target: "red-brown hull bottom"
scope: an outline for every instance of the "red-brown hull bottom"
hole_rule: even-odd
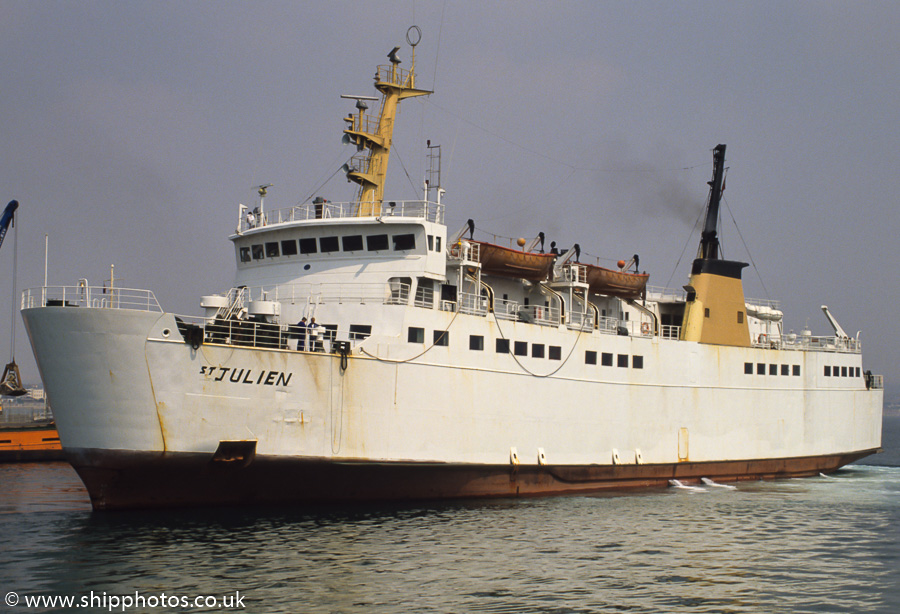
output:
[[[331,503],[561,495],[659,487],[665,487],[673,478],[689,484],[706,477],[718,482],[803,477],[832,472],[849,463],[880,451],[873,449],[850,453],[796,458],[666,464],[558,466],[521,466],[514,471],[511,466],[417,463],[338,462],[322,459],[257,456],[249,462],[224,462],[212,460],[212,454],[176,454],[99,450],[67,450],[67,457],[85,483],[95,509],[114,509],[293,503]]]

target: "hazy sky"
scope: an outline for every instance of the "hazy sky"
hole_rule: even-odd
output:
[[[49,234],[49,284],[73,285],[81,278],[101,286],[114,263],[118,286],[152,289],[166,311],[199,315],[199,297],[231,288],[235,257],[228,236],[235,227],[239,203],[254,204],[256,184],[272,183],[268,208],[289,207],[319,194],[333,201],[351,200],[356,192],[337,170],[355,151],[341,143],[342,117],[354,109],[340,94],[374,94],[372,75],[395,44],[407,69],[411,58],[404,33],[415,22],[424,34],[416,51],[419,85],[436,93],[403,103],[386,192],[388,199],[421,198],[426,139],[442,146],[448,225],[453,232],[471,216],[479,229],[509,237],[534,236],[540,230],[564,246],[574,242],[606,264],[638,252],[653,285],[679,288],[686,282],[699,238],[692,228],[706,201],[713,146],[727,143],[727,185],[721,235],[726,258],[753,261],[744,276],[747,297],[781,300],[787,330],[810,326],[814,334],[833,334],[819,307],[826,303],[849,335],[861,331],[865,368],[900,383],[900,353],[892,306],[900,294],[897,208],[900,80],[900,2],[465,2],[298,2],[65,2],[0,0],[1,205],[19,199],[18,290],[42,285],[44,234]],[[0,353],[8,356],[13,264],[11,233],[0,254]],[[21,319],[17,314],[16,358],[29,382],[38,378]]]

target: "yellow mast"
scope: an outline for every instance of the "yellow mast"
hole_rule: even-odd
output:
[[[343,119],[350,125],[343,131],[360,150],[369,149],[365,156],[355,156],[347,171],[348,180],[360,183],[358,217],[379,216],[381,212],[384,185],[391,149],[393,129],[400,101],[408,98],[430,94],[433,92],[415,88],[415,47],[421,39],[421,32],[417,26],[412,26],[407,33],[407,41],[413,49],[412,65],[409,71],[399,68],[400,61],[396,55],[400,48],[396,47],[388,54],[391,64],[378,66],[375,77],[375,86],[383,95],[381,111],[376,124],[373,117],[365,114],[366,105],[359,99],[357,103],[358,115],[349,115]]]

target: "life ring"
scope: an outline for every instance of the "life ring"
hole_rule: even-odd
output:
[[[641,325],[641,333],[644,335],[649,335],[650,333],[650,324],[647,322],[642,322]]]
[[[766,344],[767,342],[767,335],[765,334],[760,334],[758,340],[759,343],[762,344]]]

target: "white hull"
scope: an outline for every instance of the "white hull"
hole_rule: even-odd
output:
[[[348,361],[342,372],[340,355],[204,344],[195,350],[180,338],[172,315],[122,310],[50,307],[22,311],[67,451],[119,452],[202,455],[209,463],[222,442],[254,441],[254,463],[268,457],[322,463],[407,463],[501,467],[508,472],[527,468],[642,465],[659,466],[854,455],[873,452],[880,447],[882,391],[866,389],[859,378],[822,381],[822,364],[840,362],[856,367],[860,356],[716,346],[666,340],[544,330],[544,339],[552,344],[555,335],[570,342],[559,362],[437,346],[412,362],[387,362],[366,355],[397,361],[419,354],[414,344],[388,346],[371,337]],[[644,358],[643,369],[588,365],[581,358],[588,349]],[[744,374],[743,363],[800,364],[801,376]],[[450,328],[475,332],[493,327],[486,319],[461,314]],[[524,369],[549,371],[562,366],[552,377],[535,377]],[[529,324],[503,323],[509,336]],[[428,314],[445,320],[452,314]]]

